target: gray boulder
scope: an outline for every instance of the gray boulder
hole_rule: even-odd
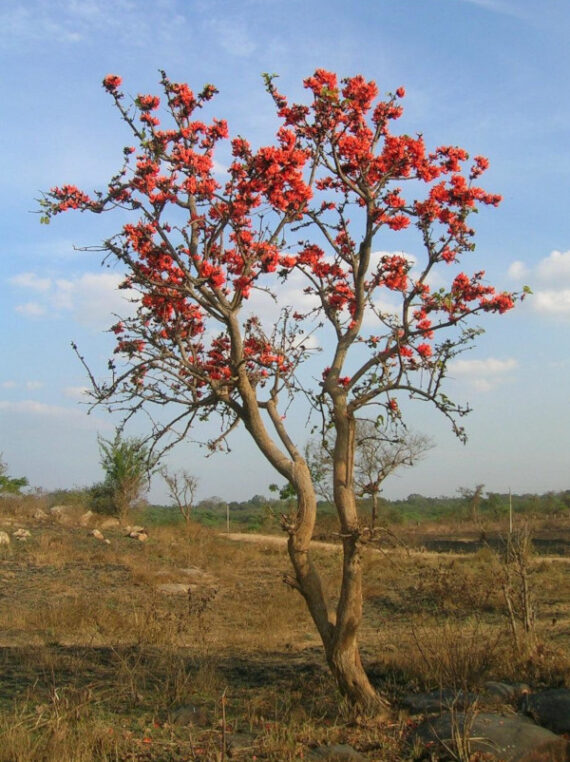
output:
[[[570,733],[570,689],[551,689],[545,691],[525,695],[521,707],[522,711],[529,715],[539,724],[557,733]]]
[[[315,762],[319,761],[334,762],[368,762],[368,758],[361,754],[352,747],[346,744],[335,744],[328,746],[324,746],[311,750],[307,756],[307,759]]]
[[[466,693],[463,691],[446,690],[415,694],[411,693],[405,695],[400,702],[402,707],[407,708],[411,715],[420,714],[429,714],[440,713],[453,707],[457,710],[465,709],[474,703],[477,699],[477,695],[472,693]]]
[[[412,741],[416,747],[425,747],[427,756],[435,750],[446,756],[457,756],[459,744],[468,742],[468,751],[472,754],[476,752],[487,755],[487,759],[501,760],[501,762],[567,762],[570,758],[570,744],[567,740],[536,724],[526,717],[518,715],[504,715],[489,713],[483,713],[470,717],[464,713],[458,712],[454,714],[448,713],[426,721],[416,728]]]
[[[522,696],[530,692],[530,687],[524,683],[516,683],[512,684],[496,681],[487,681],[484,686],[484,698],[497,703],[509,703],[516,704]]]

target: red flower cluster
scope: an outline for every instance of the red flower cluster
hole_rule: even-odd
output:
[[[122,82],[122,78],[118,75],[108,74],[103,80],[103,85],[105,89],[112,93],[113,93],[121,86]]]
[[[162,77],[163,97],[141,93],[134,101],[135,111],[123,106],[120,77],[109,73],[102,82],[139,142],[138,148],[125,147],[123,168],[112,178],[106,192],[91,197],[72,185],[53,188],[42,203],[49,217],[70,209],[101,211],[119,206],[138,215],[111,241],[110,250],[129,267],[128,285],[141,291],[139,338],[132,323],[118,323],[111,329],[118,335],[117,351],[131,358],[146,353],[153,343],[182,358],[180,376],[196,396],[204,385],[231,387],[244,367],[256,384],[271,375],[278,378],[293,371],[295,360],[250,322],[239,345],[229,339],[229,325],[253,287],[267,288],[272,272],[285,280],[294,270],[306,276],[305,292],[317,298],[321,311],[347,345],[357,337],[368,308],[378,313],[375,291],[383,288],[401,295],[401,314],[384,321],[385,333],[362,340],[374,355],[367,372],[371,380],[380,366],[384,375],[396,367],[407,370],[436,366],[431,340],[437,330],[479,311],[503,313],[514,306],[513,296],[482,283],[483,273],[457,275],[448,291],[432,294],[425,282],[433,266],[440,262],[452,263],[473,248],[468,217],[481,205],[496,206],[502,198],[473,184],[489,165],[485,158],[477,155],[467,171],[468,152],[455,146],[440,146],[428,153],[421,135],[393,134],[392,126],[402,113],[403,86],[381,101],[376,84],[359,75],[339,81],[333,73],[319,69],[304,83],[312,99],[309,105],[291,104],[276,89],[270,76],[265,80],[282,122],[273,144],[254,150],[243,137],[231,141],[232,159],[223,186],[216,178],[215,150],[230,135],[225,120],[200,121],[195,116],[217,91],[211,84],[196,95],[187,85]],[[384,229],[399,231],[415,225],[428,254],[416,283],[410,277],[411,261],[399,254],[384,255],[371,273],[374,236]],[[286,247],[286,229],[306,230],[311,225],[322,237],[320,246],[313,240]],[[375,381],[340,375],[342,368],[334,367],[339,387],[354,393]],[[424,189],[416,199],[403,198],[403,180],[414,180],[410,187]],[[212,339],[211,322],[222,323],[223,333]],[[142,360],[136,378],[142,383],[147,362]],[[363,215],[352,229],[347,214]],[[311,313],[294,312],[294,319],[302,323]],[[387,406],[395,412],[398,404],[391,398]],[[366,231],[357,242],[353,230]]]

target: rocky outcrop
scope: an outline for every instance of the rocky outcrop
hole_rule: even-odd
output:
[[[551,689],[545,691],[526,694],[521,704],[521,710],[532,718],[538,724],[556,733],[570,733],[570,689]]]
[[[149,536],[147,531],[144,527],[140,526],[125,526],[125,534],[126,536],[143,542],[147,541]]]
[[[467,754],[479,753],[484,759],[505,762],[566,762],[570,757],[570,744],[568,740],[533,722],[530,718],[519,715],[509,715],[493,713],[446,712],[438,717],[427,719],[416,728],[413,738],[414,745],[426,748],[425,758],[433,758],[433,753],[459,758],[466,758]]]

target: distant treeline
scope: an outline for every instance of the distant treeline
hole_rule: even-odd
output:
[[[508,516],[510,502],[514,516],[537,517],[570,517],[570,490],[540,494],[516,494],[485,492],[481,485],[473,490],[462,489],[456,497],[428,497],[418,494],[410,494],[406,499],[392,500],[380,498],[377,521],[379,525],[414,523],[433,521],[494,521]],[[224,527],[229,514],[231,528],[249,531],[272,531],[278,529],[281,515],[294,511],[294,500],[269,497],[257,494],[245,501],[226,501],[218,497],[212,497],[200,500],[191,510],[192,519],[207,526]],[[98,507],[93,501],[92,490],[88,489],[56,490],[42,496],[49,506],[57,504],[66,503],[97,511]],[[166,505],[148,505],[143,501],[140,506],[140,520],[152,524],[178,523],[182,518],[177,507]],[[318,505],[317,533],[332,530],[336,524],[336,512],[333,505],[321,500]],[[360,502],[363,521],[371,514],[371,501],[363,498]]]
[[[529,516],[557,516],[570,515],[570,490],[539,495],[533,494],[513,495],[489,492],[482,492],[475,499],[476,491],[463,490],[461,495],[450,497],[428,497],[418,494],[410,494],[407,498],[399,500],[380,499],[378,521],[382,523],[398,524],[408,522],[419,522],[450,519],[465,520],[474,519],[475,515],[482,520],[496,520],[508,515],[510,502],[514,514]],[[252,529],[277,527],[281,514],[286,513],[293,507],[293,502],[260,495],[256,495],[245,501],[225,501],[220,498],[212,497],[199,501],[194,510],[194,518],[204,524],[219,525],[225,523],[228,510],[231,523],[245,526]],[[333,506],[325,501],[319,501],[319,518],[325,522],[336,514]],[[364,499],[361,503],[363,515],[371,513],[371,501]]]

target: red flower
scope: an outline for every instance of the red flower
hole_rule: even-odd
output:
[[[103,84],[104,88],[110,92],[114,92],[121,86],[122,82],[122,78],[117,75],[110,74],[105,76],[103,80]]]
[[[432,347],[426,343],[422,343],[417,346],[417,351],[420,356],[426,359],[432,356]]]

